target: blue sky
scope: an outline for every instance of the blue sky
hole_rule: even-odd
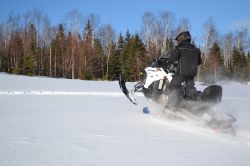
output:
[[[162,11],[168,11],[173,13],[177,21],[182,17],[186,17],[190,20],[191,28],[191,33],[195,36],[199,37],[202,33],[204,23],[210,16],[214,19],[217,28],[222,34],[232,30],[233,31],[243,24],[248,26],[250,30],[250,0],[206,0],[208,1],[200,0],[39,0],[0,0],[0,20],[1,22],[6,20],[10,12],[14,14],[24,14],[27,10],[31,10],[33,7],[41,10],[49,16],[53,24],[61,23],[64,19],[67,13],[74,9],[78,9],[83,15],[87,15],[91,13],[98,14],[100,17],[101,24],[105,24],[109,23],[113,26],[117,33],[124,32],[129,29],[132,33],[140,31],[142,24],[141,18],[144,12],[150,11],[156,14]]]

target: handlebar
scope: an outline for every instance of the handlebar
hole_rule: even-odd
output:
[[[176,60],[176,62],[172,64],[168,64],[168,58],[156,58],[158,59],[153,59],[153,61],[151,65],[151,67],[160,67],[164,69],[164,71],[168,72],[166,73],[172,72],[172,73],[176,72],[178,63]]]

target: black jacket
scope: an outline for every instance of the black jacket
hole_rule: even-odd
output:
[[[189,42],[187,41],[183,41],[175,47],[175,49],[171,52],[170,53],[170,57],[169,55],[167,64],[171,64],[177,61],[178,61],[178,68],[176,74],[177,74],[188,77],[192,77],[196,76],[198,65],[200,65],[202,62],[200,50],[193,45]]]

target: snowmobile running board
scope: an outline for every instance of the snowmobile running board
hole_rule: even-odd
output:
[[[120,75],[119,80],[119,84],[120,88],[125,95],[129,100],[131,102],[136,105],[138,105],[138,103],[134,97],[134,93],[132,90],[130,93],[126,87],[126,82],[122,75]]]

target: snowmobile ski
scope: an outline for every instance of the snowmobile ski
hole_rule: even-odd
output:
[[[126,87],[126,82],[122,75],[120,75],[119,80],[119,84],[120,88],[125,95],[129,100],[131,102],[136,105],[138,105],[138,103],[135,98],[134,96],[134,92],[132,91],[129,92],[127,88]]]

